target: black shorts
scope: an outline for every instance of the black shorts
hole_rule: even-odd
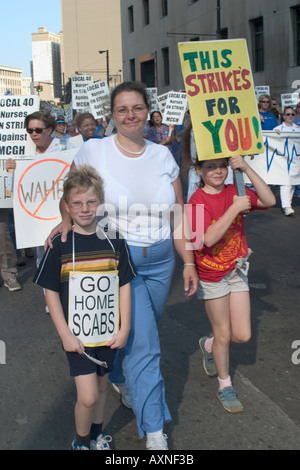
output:
[[[108,367],[104,367],[97,364],[92,361],[84,355],[79,354],[75,352],[66,352],[67,357],[69,364],[70,371],[70,375],[73,377],[81,375],[86,375],[90,374],[95,373],[100,376],[104,376],[106,374],[111,372],[113,368],[114,359],[116,354],[117,349],[112,349],[106,346],[92,348],[90,347],[85,347],[85,352],[89,355],[99,360],[106,362]]]

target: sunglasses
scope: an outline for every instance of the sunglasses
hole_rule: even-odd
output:
[[[228,164],[226,163],[222,163],[218,165],[215,163],[210,163],[212,164],[203,165],[203,168],[209,172],[216,171],[217,169],[224,170],[228,170]]]
[[[295,113],[285,113],[286,116],[295,116]]]
[[[28,128],[27,131],[29,134],[33,134],[31,133],[36,132],[38,134],[42,134],[42,132],[47,128],[39,128],[31,129],[33,128]]]
[[[270,103],[270,101],[265,100],[263,100],[259,102],[263,103]]]

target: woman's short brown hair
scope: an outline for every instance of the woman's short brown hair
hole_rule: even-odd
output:
[[[28,129],[30,120],[38,120],[42,121],[46,128],[51,128],[53,132],[56,128],[56,120],[54,116],[51,113],[47,112],[38,111],[26,116],[24,123],[25,124],[25,128]]]

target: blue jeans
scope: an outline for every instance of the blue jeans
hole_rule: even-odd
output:
[[[300,195],[300,185],[296,185],[295,188],[294,196],[296,196]]]
[[[148,432],[154,432],[163,428],[164,423],[172,419],[165,398],[165,390],[164,383],[160,368],[161,351],[157,325],[161,317],[168,296],[175,263],[173,247],[173,241],[169,239],[147,248],[147,255],[143,256],[143,247],[129,246],[130,255],[138,275],[131,281],[132,297],[131,330],[126,347],[117,353],[113,371],[110,375],[110,381],[114,383],[122,383],[125,379],[129,390],[132,407],[136,417],[138,432],[141,438]]]

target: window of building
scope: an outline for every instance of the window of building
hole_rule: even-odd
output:
[[[151,88],[156,86],[155,83],[155,63],[154,59],[152,59],[142,62],[141,63],[141,80],[144,84],[145,82],[146,87]]]
[[[252,35],[253,57],[254,71],[259,72],[264,70],[264,31],[263,18],[261,17],[250,21],[252,31]]]
[[[169,58],[169,48],[167,47],[162,49],[162,53],[164,70],[164,85],[166,86],[170,84],[170,77]]]
[[[220,31],[220,39],[228,39],[228,28],[222,28]]]
[[[294,65],[299,66],[300,64],[300,7],[296,7],[292,8],[292,19],[294,42]]]
[[[130,6],[128,9],[128,14],[129,28],[129,32],[133,32],[134,30],[134,21],[133,6]]]
[[[150,21],[149,3],[149,0],[143,0],[144,17],[144,25],[149,25]]]
[[[168,15],[168,0],[161,0],[162,17],[164,17]]]
[[[131,58],[129,62],[130,70],[130,75],[131,81],[135,81],[136,79],[135,64],[135,60],[133,57],[132,60]]]

